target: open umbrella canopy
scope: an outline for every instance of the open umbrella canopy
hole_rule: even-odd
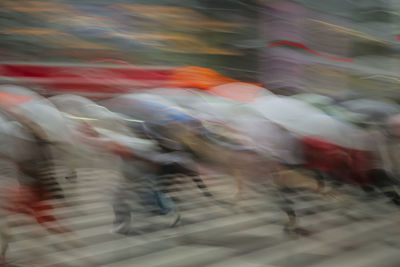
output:
[[[259,97],[267,95],[272,95],[272,93],[265,89],[261,87],[251,84],[240,82],[234,83],[229,83],[217,86],[210,89],[205,92],[219,96],[227,98],[235,101],[242,102],[253,102]]]
[[[239,115],[234,118],[236,119],[232,122],[231,127],[239,131],[240,131],[251,139],[254,150],[264,156],[275,159],[288,164],[302,164],[303,160],[300,152],[301,148],[299,147],[300,143],[296,135],[274,123],[260,116]]]
[[[112,111],[131,116],[138,119],[143,120],[157,120],[160,116],[161,110],[165,109],[170,106],[174,106],[174,103],[167,100],[161,97],[149,94],[128,94],[113,98],[108,100],[102,101],[99,104],[107,108]]]
[[[252,104],[252,108],[259,112],[263,116],[267,119],[279,125],[300,136],[308,136],[317,138],[340,146],[363,150],[366,149],[364,142],[356,137],[362,134],[358,128],[348,123],[336,119],[324,113],[320,110],[308,104],[293,98],[277,97],[269,97]]]
[[[195,114],[195,116],[201,120],[205,121],[225,123],[235,118],[235,115],[237,115],[244,111],[244,107],[243,103],[237,102],[228,98],[226,98],[190,89],[185,90],[181,89],[171,91],[162,89],[160,90],[152,90],[155,94],[174,102],[185,110],[191,114]]]
[[[151,92],[162,97],[174,102],[181,107],[188,111],[192,114],[196,114],[196,117],[207,120],[212,120],[223,121],[227,118],[233,118],[239,112],[244,112],[245,107],[244,103],[232,100],[232,99],[212,94],[204,93],[203,92],[191,89],[175,89],[171,90],[167,89],[160,89],[156,90],[151,90]]]
[[[393,103],[388,103],[381,101],[365,99],[358,99],[342,102],[341,105],[347,109],[353,112],[362,114],[367,116],[368,120],[371,122],[381,123],[383,119],[384,120],[393,115],[400,113],[400,107]]]
[[[190,109],[192,113],[198,114],[198,117],[206,121],[211,121],[225,123],[229,124],[236,120],[236,117],[243,114],[248,115],[254,112],[245,105],[241,103],[233,102],[221,101],[218,99],[214,99],[206,102],[205,101],[201,101],[193,103]]]
[[[33,99],[29,96],[23,95],[18,95],[12,94],[5,92],[1,92],[0,90],[0,105],[10,107],[21,104],[27,102],[31,101]]]
[[[128,94],[120,96],[114,99],[125,99],[139,102],[143,102],[149,105],[150,106],[154,105],[155,106],[159,105],[166,106],[173,106],[175,103],[164,98],[150,93],[138,93],[134,94]]]
[[[58,110],[47,101],[31,101],[25,103],[18,106],[18,111],[24,116],[28,119],[32,121],[42,128],[47,135],[47,137],[50,141],[57,142],[70,142],[70,133],[66,125],[65,119]]]
[[[6,113],[0,110],[0,140],[1,138],[0,147],[0,155],[18,162],[24,161],[33,158],[36,150],[35,151],[36,146],[34,137],[25,130],[21,124],[16,121]]]
[[[158,97],[161,97],[166,100],[174,103],[186,109],[190,109],[193,105],[205,103],[209,104],[212,103],[237,103],[231,99],[218,96],[213,94],[209,94],[198,90],[186,88],[181,88],[177,89],[173,88],[169,89],[164,89],[156,89],[150,90],[148,94],[154,95]]]
[[[168,88],[166,89],[156,89],[150,90],[150,93],[164,98],[177,104],[191,114],[193,114],[207,125],[207,122],[215,123],[223,123],[236,128],[237,124],[238,123],[232,124],[238,116],[245,114],[247,116],[256,114],[244,104],[246,103],[235,101],[229,98],[206,93],[197,90],[189,89],[178,89]],[[268,93],[263,93],[260,95],[268,95]],[[269,92],[266,89],[265,92]]]
[[[190,106],[190,104],[196,101],[204,101],[201,99],[208,96],[208,94],[204,93],[204,92],[193,89],[181,88],[158,88],[156,89],[152,89],[147,91],[147,93],[153,95],[164,98],[165,99],[169,101],[180,105],[181,106],[187,105]]]
[[[308,119],[309,117],[323,113],[322,111],[302,101],[287,97],[269,96],[258,99],[256,102],[249,104],[249,107],[263,116],[269,120],[282,126],[294,132],[296,132],[303,129],[301,122]]]
[[[232,104],[241,104],[231,100],[210,94],[207,94],[193,90],[175,89],[154,89],[149,91],[149,94],[134,94],[118,97],[111,101],[104,101],[103,103],[112,110],[126,114],[136,114],[134,116],[156,125],[167,124],[170,122],[178,122],[192,127],[201,132],[210,139],[209,141],[218,143],[220,145],[224,144],[232,149],[242,149],[243,145],[234,145],[236,142],[241,143],[245,143],[245,136],[238,133],[234,135],[230,135],[232,129],[225,124],[227,117],[234,118],[233,109]]]
[[[102,101],[101,104],[113,111],[137,118],[142,120],[161,123],[166,123],[174,121],[183,123],[197,121],[199,120],[183,109],[179,108],[175,103],[159,96],[148,94],[129,94],[127,95],[120,96],[110,100]]]
[[[353,100],[362,98],[363,96],[361,93],[353,90],[346,90],[344,91],[340,90],[337,92],[331,92],[330,96],[337,102],[341,102]]]
[[[79,96],[70,94],[66,94],[62,95],[58,95],[54,96],[48,98],[60,111],[71,114],[80,115],[86,115],[88,114],[90,105],[94,105],[96,104],[92,101],[84,97]]]
[[[46,133],[47,137],[50,141],[63,142],[70,142],[70,136],[63,117],[57,109],[51,102],[37,94],[25,88],[16,86],[7,86],[0,86],[0,99],[1,95],[5,96],[2,101],[0,100],[0,104],[9,108],[11,103],[14,112],[37,125]]]
[[[367,120],[367,116],[363,114],[353,112],[341,106],[335,105],[326,105],[328,106],[320,107],[321,111],[322,110],[327,114],[335,118],[336,119],[346,122],[352,123],[358,125],[363,123]]]
[[[315,106],[319,108],[324,108],[325,106],[332,105],[334,101],[333,99],[327,96],[317,94],[306,93],[302,94],[298,94],[291,97],[305,102],[311,105]]]
[[[323,140],[328,142],[334,144],[338,145],[342,147],[349,148],[357,150],[368,150],[368,143],[366,139],[364,139],[365,135],[362,130],[359,129],[351,124],[344,122],[338,120],[334,118],[324,114],[316,114],[318,115],[313,115],[304,120],[298,125],[297,132],[300,136],[305,136]]]
[[[4,93],[12,94],[13,95],[22,97],[24,96],[34,100],[41,99],[43,97],[29,89],[20,86],[10,85],[1,85],[0,87],[0,91]]]
[[[71,124],[72,129],[79,127],[79,122],[84,122],[96,127],[115,130],[116,131],[126,131],[126,127],[124,127],[124,120],[127,119],[123,115],[115,113],[100,105],[84,97],[68,94],[64,95],[60,95],[54,96],[48,99],[57,106],[57,107],[68,120]]]
[[[79,96],[75,95],[65,94],[67,95],[59,95],[48,98],[58,109],[64,113],[66,113],[77,116],[79,118],[85,120],[116,120],[121,119],[121,116],[94,102],[84,97]]]

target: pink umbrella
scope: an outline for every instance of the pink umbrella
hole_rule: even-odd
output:
[[[272,93],[265,89],[261,87],[252,84],[240,82],[234,83],[229,83],[217,86],[212,88],[206,92],[222,97],[228,98],[236,101],[243,102],[254,102],[257,97],[268,95],[272,95]]]

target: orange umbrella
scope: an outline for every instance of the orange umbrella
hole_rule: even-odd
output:
[[[213,87],[227,83],[232,83],[237,81],[224,76],[219,74],[211,69],[193,66],[186,66],[179,68],[175,69],[170,77],[170,82],[172,87],[176,87],[197,88],[204,89],[206,90]]]

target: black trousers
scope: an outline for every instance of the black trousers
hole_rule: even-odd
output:
[[[400,196],[396,191],[394,186],[395,184],[394,180],[385,170],[381,169],[373,169],[368,172],[368,176],[373,186],[376,188],[387,197],[396,205],[400,206]],[[375,192],[374,188],[371,186],[367,186],[362,188],[366,193],[371,193]]]
[[[175,163],[171,163],[173,164],[167,164],[162,166],[160,171],[160,175],[170,175],[181,174],[187,176],[191,178],[192,182],[194,182],[198,188],[202,191],[205,196],[211,196],[211,193],[209,192],[207,187],[203,180],[200,178],[199,174],[195,169],[194,167],[190,166],[185,166],[181,164]]]
[[[20,174],[18,176],[18,180],[21,185],[35,185],[40,187],[50,194],[52,198],[62,199],[64,198],[64,194],[61,186],[58,182],[55,176],[54,171],[55,167],[51,159],[41,159],[37,160],[33,160],[24,162],[17,163]]]

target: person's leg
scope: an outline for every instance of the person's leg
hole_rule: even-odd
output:
[[[192,182],[196,184],[197,188],[202,191],[203,195],[207,197],[212,197],[213,195],[208,189],[207,185],[206,185],[201,177],[202,176],[191,176]]]
[[[161,175],[148,175],[147,178],[149,181],[149,189],[148,196],[152,198],[154,198],[150,201],[155,204],[158,208],[160,213],[164,215],[165,215],[176,209],[176,207],[174,202],[165,192],[164,194],[163,188],[164,187],[160,186],[160,180],[164,177]]]
[[[139,188],[134,185],[132,174],[124,168],[122,173],[124,177],[120,182],[114,193],[112,200],[112,206],[115,218],[114,219],[114,225],[116,228],[115,232],[119,233],[124,234],[128,232],[132,222],[132,207],[131,203],[135,201],[135,197]]]
[[[396,191],[394,187],[392,179],[385,170],[379,169],[374,170],[370,171],[370,175],[371,179],[380,192],[382,193],[394,203],[395,205],[400,206],[400,196]]]
[[[58,199],[63,199],[65,198],[62,187],[57,180],[55,175],[55,171],[56,167],[54,163],[54,155],[52,151],[52,147],[47,144],[42,144],[40,148],[42,152],[38,159],[40,163],[40,166],[36,166],[36,173],[33,177],[38,180],[49,193],[51,193],[51,197]]]
[[[115,217],[114,224],[118,225],[122,224],[126,225],[130,223],[131,222],[131,218],[130,209],[129,205],[121,201],[122,202],[116,202],[112,204],[113,209]]]
[[[165,172],[165,169],[156,175],[150,175],[146,178],[149,180],[150,187],[147,195],[153,198],[151,202],[155,203],[160,214],[168,216],[172,216],[172,220],[169,224],[170,228],[176,226],[179,222],[181,217],[177,207],[174,200],[163,190],[166,184],[160,185],[160,180],[164,179],[163,174],[166,174],[168,177],[168,181],[167,185],[170,186],[175,182],[171,180],[171,175],[174,172],[169,171]]]
[[[319,170],[314,170],[317,183],[317,192],[323,192],[325,188],[325,179],[326,181],[325,173]]]
[[[0,228],[1,248],[1,256],[0,263],[4,262],[6,253],[8,249],[10,237],[10,227],[8,223],[7,218],[4,214],[2,214],[0,220]]]
[[[212,195],[209,191],[207,185],[206,185],[201,177],[199,172],[195,170],[195,166],[185,166],[178,164],[176,164],[168,170],[170,171],[168,172],[172,173],[186,176],[191,178],[191,180],[203,194],[203,195],[207,197],[211,197]]]
[[[173,200],[166,194],[160,190],[156,189],[154,189],[153,193],[157,204],[160,210],[160,213],[164,215],[176,210],[177,209]]]
[[[278,189],[278,202],[280,207],[286,214],[288,218],[288,221],[285,227],[285,230],[290,230],[294,229],[297,225],[297,217],[293,205],[294,207],[294,203],[293,201],[289,199],[288,194],[290,194],[294,192],[290,189],[285,187],[281,187],[279,188]]]
[[[75,168],[71,167],[69,167],[67,171],[67,176],[66,174],[65,179],[69,181],[69,182],[73,182],[73,183],[77,182],[77,172]]]
[[[114,220],[114,224],[116,228],[116,232],[124,234],[125,233],[129,232],[129,231],[131,227],[131,219],[132,221],[131,214],[131,207],[122,198],[118,198],[117,200],[116,198],[112,204],[112,206],[114,213],[115,218]]]

